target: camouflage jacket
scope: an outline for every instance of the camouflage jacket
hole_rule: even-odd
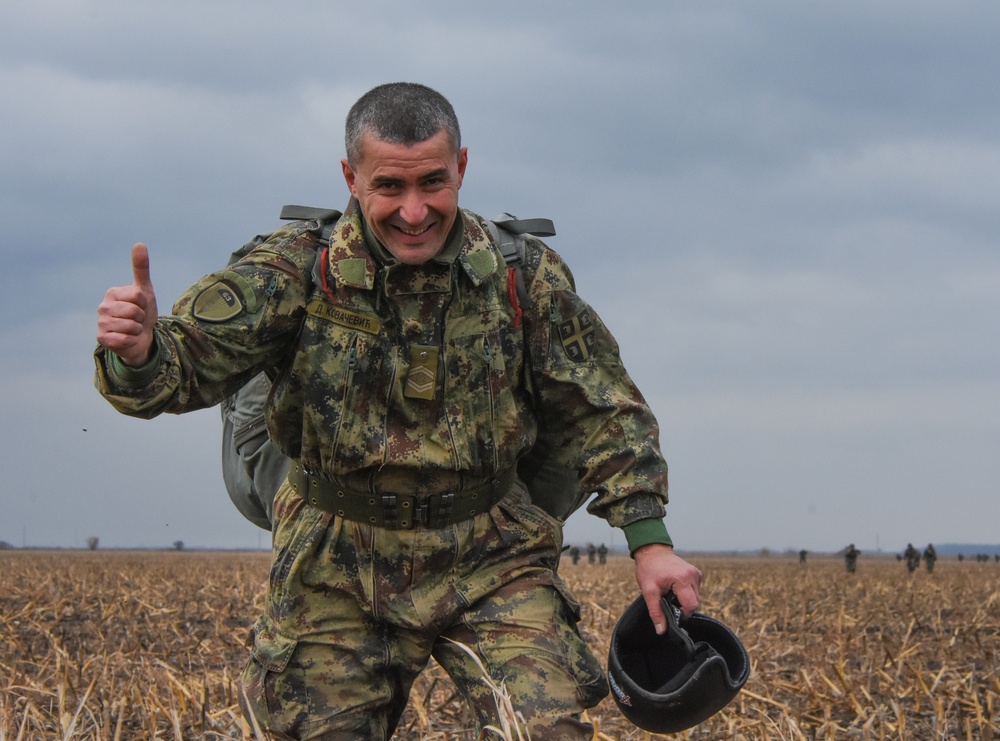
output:
[[[427,494],[456,489],[463,481],[477,483],[513,466],[541,434],[563,464],[580,471],[582,490],[598,493],[587,509],[617,527],[664,515],[668,477],[653,414],[623,367],[616,341],[591,307],[576,295],[572,275],[560,256],[537,239],[529,238],[523,267],[531,306],[519,307],[504,261],[481,217],[461,210],[456,259],[418,265],[380,264],[367,244],[362,217],[353,202],[332,233],[328,252],[316,259],[316,224],[301,221],[280,230],[240,261],[195,283],[156,325],[156,355],[146,367],[132,370],[98,346],[95,385],[117,410],[145,419],[163,412],[178,413],[216,405],[263,369],[273,380],[267,418],[270,437],[286,456],[300,460],[306,468],[356,489]]]

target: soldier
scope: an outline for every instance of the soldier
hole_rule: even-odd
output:
[[[909,542],[906,549],[904,552],[904,556],[908,572],[913,573],[919,565],[920,559],[920,552]]]
[[[536,239],[527,239],[523,270],[530,300],[522,305],[485,220],[457,206],[469,156],[449,101],[421,84],[397,83],[378,87],[361,97],[348,114],[342,170],[351,198],[323,253],[317,255],[317,224],[302,221],[280,230],[240,261],[195,283],[174,305],[172,315],[158,318],[147,249],[138,243],[132,251],[133,285],[109,289],[99,308],[95,383],[118,411],[143,418],[213,406],[264,370],[272,382],[266,413],[269,436],[293,466],[273,500],[273,564],[263,611],[251,630],[251,657],[241,679],[246,714],[273,736],[285,738],[389,738],[404,710],[412,682],[432,656],[448,671],[474,710],[479,728],[500,723],[494,699],[463,646],[472,647],[495,681],[502,681],[530,736],[548,739],[591,739],[595,728],[581,716],[608,693],[601,665],[579,634],[579,605],[556,572],[562,539],[561,523],[533,504],[514,467],[540,436],[580,478],[580,491],[597,492],[587,509],[625,531],[640,591],[658,634],[667,628],[660,597],[672,591],[687,616],[698,607],[701,572],[675,554],[663,521],[667,482],[655,418],[622,365],[616,342],[597,315],[575,292],[571,273],[558,255]]]
[[[860,551],[856,549],[852,542],[844,551],[845,565],[848,573],[855,573],[856,571],[857,562]]]
[[[580,548],[575,545],[570,547],[569,551],[571,558],[572,564],[576,565],[580,558]]]
[[[598,548],[598,559],[600,565],[605,565],[607,560],[608,548],[603,542]]]
[[[935,564],[937,557],[936,550],[930,542],[923,552],[923,558],[928,573],[933,573]]]
[[[587,549],[588,563],[592,565],[595,564],[596,560],[597,548],[593,543],[588,543]]]
[[[807,559],[807,553],[808,553],[806,549],[802,549],[798,552],[799,562],[801,564],[805,564]]]

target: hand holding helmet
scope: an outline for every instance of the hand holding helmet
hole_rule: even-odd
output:
[[[661,603],[669,627],[663,635],[657,635],[643,598],[639,596],[625,611],[615,626],[609,651],[608,672],[613,696],[623,714],[638,727],[654,733],[675,733],[703,722],[727,705],[745,684],[750,672],[749,658],[741,642],[729,628],[719,621],[697,612],[681,623],[680,610],[664,597]]]

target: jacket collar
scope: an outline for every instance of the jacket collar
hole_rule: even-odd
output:
[[[370,290],[374,288],[379,265],[375,255],[382,246],[374,246],[370,240],[374,240],[369,231],[355,199],[351,199],[345,212],[334,228],[330,238],[327,269],[329,275],[335,283],[359,289]],[[461,234],[456,237],[461,243],[452,259],[473,284],[478,286],[501,267],[491,240],[481,218],[469,211],[460,210]],[[451,252],[447,244],[444,252]],[[437,265],[442,261],[430,261]]]

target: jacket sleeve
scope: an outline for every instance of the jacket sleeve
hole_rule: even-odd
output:
[[[539,434],[565,465],[578,470],[582,490],[598,494],[588,505],[588,511],[604,518],[613,526],[622,528],[647,519],[663,520],[667,498],[667,466],[659,448],[659,428],[653,413],[625,369],[620,356],[618,344],[592,307],[576,294],[571,271],[553,250],[532,240],[526,261],[531,306],[525,322],[530,361],[530,383],[539,421]]]
[[[316,239],[311,230],[301,225],[293,225],[277,232],[244,259],[198,281],[179,298],[169,316],[160,316],[155,327],[156,356],[142,369],[127,369],[114,355],[99,346],[95,352],[95,387],[119,412],[148,419],[164,412],[180,413],[213,406],[237,390],[261,370],[273,371],[286,357],[297,336],[311,286],[311,268],[315,258]]]

